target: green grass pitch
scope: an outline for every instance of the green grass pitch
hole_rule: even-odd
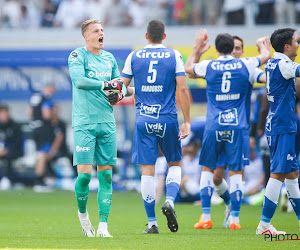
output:
[[[142,234],[147,222],[141,195],[134,192],[113,194],[112,208],[109,219],[109,231],[114,237],[109,239],[97,238],[87,238],[82,234],[77,215],[77,208],[74,193],[61,191],[45,194],[35,193],[29,189],[20,191],[0,191],[0,248],[8,248],[71,249],[93,249],[97,248],[106,249],[264,249],[268,248],[275,249],[300,248],[300,241],[265,242],[263,236],[255,236],[255,230],[260,219],[261,207],[242,206],[240,218],[242,229],[233,231],[222,228],[224,205],[212,206],[213,229],[207,230],[194,230],[193,225],[198,219],[201,211],[201,207],[190,204],[176,204],[176,210],[179,226],[178,233],[171,233],[166,226],[166,219],[160,211],[161,203],[156,208],[160,235],[148,235]],[[280,230],[284,230],[291,234],[298,234],[300,238],[298,221],[294,213],[283,213],[278,209],[272,222]],[[98,211],[96,197],[96,193],[91,193],[89,197],[88,208],[91,221],[97,231],[98,224]]]

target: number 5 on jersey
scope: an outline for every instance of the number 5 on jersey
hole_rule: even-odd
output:
[[[154,68],[152,67],[156,64],[158,64],[158,61],[150,61],[148,72],[150,74],[152,74],[152,77],[151,75],[147,76],[147,82],[150,83],[154,83],[156,81],[157,75],[157,70]]]

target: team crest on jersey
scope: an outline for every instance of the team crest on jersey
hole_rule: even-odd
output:
[[[110,61],[106,61],[106,64],[107,68],[112,69],[112,65]]]
[[[216,141],[219,142],[227,142],[232,143],[233,141],[234,134],[234,130],[229,130],[227,131],[216,131]]]
[[[77,51],[73,51],[71,54],[71,59],[73,62],[78,60],[78,52]]]
[[[161,105],[159,104],[151,105],[141,104],[140,115],[141,115],[157,119],[159,118],[159,114],[161,107]]]
[[[157,136],[163,138],[165,133],[166,127],[166,123],[149,123],[145,122],[146,129],[148,133],[149,134],[153,134],[153,133]]]
[[[235,126],[238,125],[238,119],[237,110],[238,109],[234,108],[232,109],[231,109],[219,112],[219,124],[222,125],[231,125]]]

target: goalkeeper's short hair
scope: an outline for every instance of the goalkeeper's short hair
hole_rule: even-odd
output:
[[[101,21],[94,19],[91,19],[84,21],[81,26],[81,32],[84,37],[84,34],[90,24],[99,24],[103,25]]]

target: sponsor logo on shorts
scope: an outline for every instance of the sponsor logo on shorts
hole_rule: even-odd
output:
[[[166,128],[166,124],[164,123],[165,124],[157,123],[149,123],[145,122],[146,129],[148,133],[148,134],[152,134],[153,133],[157,136],[163,138],[165,133]]]
[[[226,131],[216,131],[216,140],[219,142],[228,141],[226,142],[232,143],[233,141],[234,134],[234,130],[230,130]]]
[[[141,104],[140,115],[141,115],[157,119],[159,118],[159,114],[161,107],[161,105],[159,104],[151,105]]]
[[[231,109],[219,112],[219,124],[222,125],[234,125],[234,126],[238,125],[238,119],[237,110],[238,109],[234,108],[232,109]]]
[[[270,132],[271,130],[271,124],[272,118],[274,114],[275,113],[271,113],[267,116],[266,121],[266,125],[265,126],[266,130]]]
[[[82,147],[77,145],[76,148],[76,152],[89,152],[90,151],[90,147]]]
[[[290,161],[294,160],[294,157],[289,154],[287,156],[287,160],[292,160]]]
[[[265,136],[267,137],[268,145],[269,146],[271,146],[271,136]]]

